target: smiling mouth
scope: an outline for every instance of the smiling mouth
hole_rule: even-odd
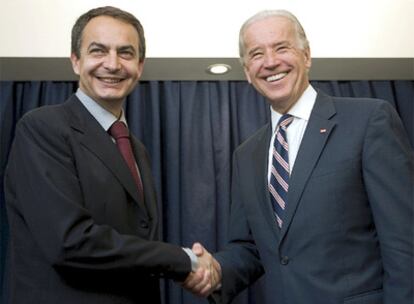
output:
[[[99,80],[105,83],[110,84],[114,84],[119,83],[125,79],[121,78],[105,77],[97,77]]]
[[[286,72],[282,72],[284,73],[281,73],[267,77],[266,80],[268,82],[272,82],[277,81],[283,79],[288,73]]]

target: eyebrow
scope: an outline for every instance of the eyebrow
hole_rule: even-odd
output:
[[[117,52],[122,51],[131,51],[135,54],[136,53],[136,49],[131,45],[124,45],[126,46],[121,46],[117,48]],[[89,46],[88,45],[88,50],[89,50],[94,47],[102,48],[103,49],[108,50],[109,48],[109,47],[101,43],[95,42],[91,42]]]
[[[88,50],[89,50],[94,47],[102,48],[105,49],[109,49],[103,44],[95,42],[91,42],[89,46],[88,45]]]
[[[262,49],[262,47],[256,47],[254,48],[250,50],[249,50],[247,54],[250,56],[258,50]]]
[[[280,46],[286,45],[290,45],[289,41],[285,40],[278,42],[272,45],[272,48],[276,48]],[[258,50],[261,50],[262,48],[263,47],[259,46],[254,48],[250,50],[249,50],[247,54],[250,55],[251,55]]]
[[[131,45],[125,45],[127,46],[122,46],[118,48],[117,47],[117,51],[131,51],[135,54],[136,53],[136,49]]]
[[[274,45],[274,47],[285,46],[290,46],[292,45],[290,41],[286,40],[279,42]]]

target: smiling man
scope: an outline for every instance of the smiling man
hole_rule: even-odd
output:
[[[311,66],[310,50],[307,41],[298,37],[296,28],[292,25],[292,21],[287,18],[280,17],[278,18],[265,18],[252,23],[245,27],[242,38],[244,41],[241,47],[241,57],[244,62],[244,68],[247,79],[260,93],[266,97],[271,104],[273,110],[281,114],[287,113],[290,108],[297,102],[309,85],[308,72]],[[264,31],[261,29],[269,29]]]
[[[62,304],[85,303],[160,303],[159,278],[169,278],[179,281],[186,279],[199,264],[209,268],[189,250],[159,241],[159,218],[148,156],[143,145],[128,132],[123,106],[126,97],[134,88],[142,73],[145,55],[145,41],[143,29],[140,23],[133,15],[113,7],[102,7],[91,10],[79,17],[72,30],[72,52],[71,59],[75,73],[79,75],[79,90],[62,105],[42,107],[26,114],[18,124],[6,172],[5,184],[7,209],[10,231],[10,258],[8,262],[8,303]]]
[[[413,192],[414,168],[413,153],[399,117],[388,102],[376,99],[331,97],[309,85],[308,72],[311,66],[310,49],[304,30],[294,15],[284,10],[259,12],[245,22],[240,31],[240,56],[248,81],[268,100],[271,110],[271,121],[240,146],[234,153],[232,183],[232,199],[229,229],[229,244],[225,250],[214,255],[218,263],[211,261],[221,279],[216,281],[221,284],[212,297],[220,303],[229,303],[238,293],[263,275],[264,293],[260,303],[297,304],[328,304],[357,303],[384,304],[413,304],[413,239]],[[197,294],[197,276],[184,283]],[[200,249],[197,255],[207,254],[206,250]]]
[[[110,111],[115,115],[119,115],[125,98],[134,88],[141,75],[143,70],[145,54],[143,54],[145,46],[145,40],[141,38],[138,32],[138,27],[119,19],[110,16],[102,15],[91,19],[84,27],[80,34],[78,25],[74,27],[72,41],[72,52],[71,59],[74,71],[80,76],[79,85],[80,90],[87,95],[102,107]]]

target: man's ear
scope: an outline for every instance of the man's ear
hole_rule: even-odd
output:
[[[80,60],[75,53],[72,53],[70,57],[70,58],[72,65],[73,70],[75,74],[79,75],[80,73],[79,62]]]
[[[140,79],[143,72],[144,65],[145,61],[144,60],[140,60],[138,63],[138,80]]]
[[[303,50],[304,55],[305,59],[305,65],[308,70],[311,68],[312,62],[310,49],[308,46],[307,48]]]
[[[251,79],[249,74],[248,69],[244,63],[243,66],[244,73],[249,84],[251,84]]]

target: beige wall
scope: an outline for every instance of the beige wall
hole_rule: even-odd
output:
[[[148,57],[187,58],[191,57],[212,58],[237,58],[237,33],[242,22],[253,13],[266,8],[282,8],[290,10],[298,16],[304,26],[311,44],[313,57],[328,58],[340,57],[345,58],[414,58],[414,0],[287,0],[283,1],[273,0],[212,0],[206,1],[184,0],[115,0],[111,1],[93,0],[0,0],[0,57],[68,57],[70,46],[70,30],[77,16],[93,7],[104,5],[114,5],[134,13],[143,22],[148,42]]]

